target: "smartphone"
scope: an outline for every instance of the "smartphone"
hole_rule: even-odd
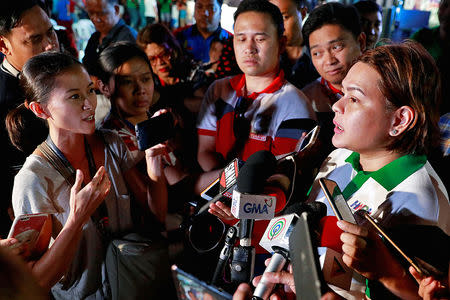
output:
[[[420,274],[426,276],[432,276],[436,278],[441,278],[444,274],[435,267],[428,263],[417,257],[412,258],[405,254],[400,248],[387,234],[376,222],[370,215],[368,212],[364,212],[364,217],[368,220],[381,236],[386,240],[396,249],[398,253],[402,255],[415,270]]]
[[[209,284],[199,279],[191,274],[186,272],[181,269],[176,265],[172,265],[171,270],[174,281],[177,294],[179,300],[191,299],[206,300],[232,300],[232,295],[220,288]]]
[[[313,129],[308,132],[308,134],[297,143],[296,147],[294,152],[299,152],[303,151],[307,149],[313,145],[317,139],[320,130],[320,126],[316,125]]]
[[[164,113],[160,115],[149,119],[139,123],[135,125],[136,137],[137,137],[138,145],[139,150],[144,151],[149,148],[153,146],[166,141],[171,138],[175,135],[174,119],[171,113]]]
[[[51,229],[52,227],[50,214],[44,213],[39,213],[35,214],[26,214],[17,216],[14,220],[7,238],[14,238],[18,240],[18,243],[12,245],[11,248],[23,247],[24,251],[21,255],[26,258],[34,256],[38,256],[44,253],[48,247],[51,236]]]
[[[218,178],[209,185],[206,189],[201,192],[201,197],[209,201],[198,210],[197,214],[201,214],[208,209],[210,204],[219,201],[223,202],[225,205],[230,206],[232,197],[233,191],[236,187],[237,178],[239,173],[240,168],[244,165],[245,162],[236,158],[228,164],[220,174]]]
[[[220,178],[215,179],[210,185],[201,192],[200,196],[204,199],[208,201],[212,200],[212,199],[220,193],[220,185],[219,180]]]
[[[354,224],[357,224],[353,214],[339,187],[335,181],[324,178],[320,178],[319,183],[336,217],[340,220],[344,220]]]
[[[292,268],[296,292],[296,300],[320,300],[321,296],[325,293],[328,287],[324,279],[322,271],[320,267],[319,258],[317,250],[317,245],[312,238],[310,228],[307,221],[308,215],[305,213],[301,213],[289,238],[290,257],[292,264]]]
[[[287,156],[294,155],[298,153],[306,150],[311,147],[316,141],[320,130],[320,126],[316,125],[313,129],[309,131],[306,135],[299,140],[293,152],[287,153],[289,154],[284,154],[277,156],[276,157],[277,160],[281,160],[287,157]]]

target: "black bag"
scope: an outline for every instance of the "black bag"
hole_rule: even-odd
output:
[[[137,233],[130,233],[121,238],[114,239],[109,243],[106,254],[106,269],[111,290],[112,299],[174,299],[174,288],[172,283],[169,265],[168,249],[168,245],[165,239],[155,240],[151,240]]]

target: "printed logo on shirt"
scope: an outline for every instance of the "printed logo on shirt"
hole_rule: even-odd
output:
[[[250,137],[249,138],[251,139],[265,142],[267,138],[268,137],[264,135],[260,135],[255,133],[250,133]]]
[[[358,201],[359,200],[356,200],[351,203],[349,203],[349,205],[353,212],[355,212],[360,210],[367,211],[370,215],[372,212],[372,208],[371,208],[367,205]]]

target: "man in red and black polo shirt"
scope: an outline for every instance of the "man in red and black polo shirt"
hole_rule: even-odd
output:
[[[285,46],[283,19],[279,9],[268,1],[252,0],[243,0],[235,11],[234,42],[234,49],[237,62],[243,74],[216,80],[209,88],[202,103],[197,124],[199,139],[198,161],[204,171],[212,171],[223,167],[228,162],[236,157],[245,160],[256,151],[267,150],[276,155],[286,154],[294,150],[299,138],[316,124],[314,112],[309,101],[303,93],[285,79],[284,73],[280,68],[280,56]],[[229,207],[220,202],[210,205],[209,212],[225,220],[234,220]],[[252,244],[256,246],[267,225],[266,221],[257,221],[254,228]],[[265,250],[256,247],[257,254]],[[277,208],[285,206],[277,204]]]

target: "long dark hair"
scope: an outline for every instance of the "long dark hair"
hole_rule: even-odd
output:
[[[14,146],[28,155],[32,153],[38,144],[44,140],[48,134],[47,123],[34,115],[34,113],[27,106],[32,102],[36,102],[43,103],[47,102],[54,88],[56,79],[58,76],[75,66],[82,66],[81,63],[70,55],[59,52],[45,52],[37,55],[28,60],[24,66],[22,72],[20,79],[20,83],[25,95],[25,102],[9,112],[5,121],[9,136],[11,141]]]
[[[106,84],[109,80],[114,74],[115,70],[129,60],[136,57],[141,59],[148,65],[151,71],[151,65],[145,52],[141,49],[135,44],[130,42],[122,41],[111,44],[103,50],[99,57],[99,63],[101,70],[99,77],[102,82]]]

